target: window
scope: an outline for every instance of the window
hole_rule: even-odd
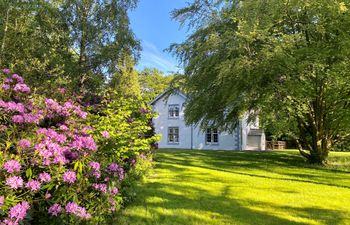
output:
[[[218,130],[215,128],[208,128],[206,132],[206,143],[209,144],[218,144]]]
[[[174,103],[173,105],[169,105],[168,114],[169,118],[179,118],[179,105],[177,104],[175,105]]]
[[[168,130],[168,143],[179,143],[179,128],[177,127],[169,127]]]

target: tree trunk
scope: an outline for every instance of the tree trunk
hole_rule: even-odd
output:
[[[11,9],[11,7],[10,5],[7,9],[6,13],[6,17],[5,21],[4,30],[1,46],[0,55],[0,65],[2,65],[3,58],[5,47],[5,43],[8,29],[9,13]]]
[[[88,23],[87,19],[88,15],[86,6],[82,4],[81,9],[82,18],[81,27],[81,36],[79,50],[80,55],[79,56],[79,63],[78,61],[79,67],[79,86],[80,92],[84,92],[85,88],[85,82],[87,74],[86,56],[87,36],[87,23]]]
[[[329,149],[331,141],[328,135],[329,133],[326,127],[326,119],[327,119],[325,110],[326,106],[325,101],[325,96],[324,83],[322,79],[315,81],[315,89],[316,93],[315,98],[313,101],[309,103],[309,110],[305,116],[305,122],[302,118],[298,118],[298,126],[300,133],[300,139],[302,140],[302,144],[298,139],[297,141],[300,154],[307,159],[309,163],[314,164],[325,164],[329,153]],[[309,152],[304,151],[302,147],[303,145],[307,147]]]

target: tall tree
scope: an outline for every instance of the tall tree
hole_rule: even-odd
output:
[[[104,85],[106,78],[109,79],[117,70],[117,65],[126,50],[132,53],[133,61],[137,60],[140,48],[139,42],[135,37],[129,25],[128,12],[136,6],[137,0],[33,0],[29,1],[13,0],[2,0],[0,4],[0,61],[1,67],[9,67],[18,73],[23,74],[28,82],[33,86],[43,91],[52,90],[56,86],[67,86],[78,92],[93,91]]]
[[[135,59],[137,58],[140,47],[139,42],[135,37],[129,26],[128,10],[132,9],[136,6],[137,0],[62,0],[60,9],[63,14],[70,31],[70,36],[73,44],[72,49],[75,53],[77,58],[77,64],[76,71],[80,88],[82,90],[86,89],[90,85],[95,85],[94,80],[99,80],[110,77],[119,69],[116,66],[123,56],[123,52],[127,51],[132,52]]]
[[[174,17],[184,23],[189,24],[194,31],[184,43],[172,45],[171,49],[176,53],[185,65],[186,89],[190,96],[186,110],[188,123],[199,123],[204,127],[210,122],[222,127],[234,128],[239,118],[248,111],[258,113],[265,122],[277,124],[298,142],[300,152],[310,163],[324,163],[330,151],[334,145],[350,137],[350,88],[347,83],[350,78],[350,35],[347,28],[350,24],[349,2],[319,0],[307,0],[303,1],[291,0],[248,0],[242,1],[196,0],[187,7],[173,12]]]
[[[10,68],[24,76],[27,82],[40,90],[49,89],[56,85],[63,85],[67,83],[70,78],[66,72],[67,68],[72,66],[72,55],[69,50],[69,35],[67,27],[63,21],[57,6],[41,0],[28,1],[10,0],[2,0],[0,4],[0,65],[2,68],[6,67]]]
[[[133,59],[133,58],[129,52],[125,51],[121,58],[119,60],[117,66],[116,65],[117,70],[113,75],[113,76],[110,82],[110,85],[116,92],[125,97],[136,97],[136,98],[140,97],[140,86],[138,80],[138,74],[136,70],[134,69],[135,63]]]
[[[166,75],[161,71],[157,69],[153,68],[145,68],[145,69],[139,72],[139,81],[141,89],[141,93],[144,98],[149,101],[153,99],[158,95],[164,91],[169,87],[169,85],[173,78],[173,75]]]

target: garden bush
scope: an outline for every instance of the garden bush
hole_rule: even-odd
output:
[[[141,99],[125,99],[117,96],[110,92],[106,92],[99,103],[87,106],[80,101],[75,101],[73,97],[67,98],[63,89],[59,89],[56,93],[48,98],[33,93],[21,76],[12,73],[7,68],[0,75],[0,215],[0,224],[107,224],[126,200],[128,196],[122,187],[129,187],[134,184],[134,180],[139,178],[150,164],[145,159],[150,158],[151,146],[157,141],[157,137],[152,134],[151,120],[153,115]]]

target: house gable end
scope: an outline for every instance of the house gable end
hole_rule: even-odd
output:
[[[160,94],[149,103],[150,105],[154,105],[157,102],[162,99],[164,100],[167,94],[169,94],[170,91],[171,90],[167,90],[165,91]],[[171,95],[177,95],[182,97],[186,102],[187,96],[187,95],[181,91],[180,90],[176,90],[176,92],[170,94]]]

